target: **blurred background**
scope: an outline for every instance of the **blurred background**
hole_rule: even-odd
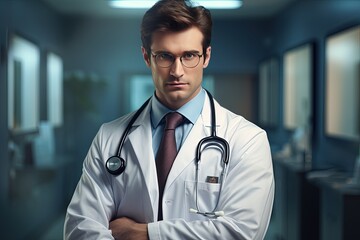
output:
[[[300,239],[360,239],[358,227],[360,215],[360,93],[360,0],[243,0],[241,8],[233,10],[212,10],[213,20],[212,58],[209,67],[205,70],[204,85],[222,105],[256,123],[267,131],[272,150],[276,182],[276,197],[267,239],[281,240]],[[105,0],[0,0],[0,197],[1,235],[8,239],[61,239],[65,211],[81,174],[82,163],[94,136],[102,123],[112,120],[137,108],[153,91],[150,73],[143,61],[141,53],[140,24],[144,9],[111,9]]]

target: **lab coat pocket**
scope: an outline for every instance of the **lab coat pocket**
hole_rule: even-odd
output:
[[[187,216],[189,220],[203,219],[204,216],[190,212],[191,208],[199,211],[206,212],[212,212],[216,206],[219,197],[220,185],[219,183],[213,183],[197,182],[199,183],[187,181],[185,183],[185,201],[186,207],[189,211]]]

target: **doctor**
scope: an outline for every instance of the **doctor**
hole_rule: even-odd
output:
[[[208,66],[211,55],[210,43],[212,22],[210,12],[202,7],[192,7],[188,1],[174,0],[163,0],[158,2],[144,15],[141,27],[142,53],[146,64],[151,70],[155,88],[155,92],[150,101],[139,114],[132,124],[121,149],[121,156],[126,162],[123,173],[111,174],[106,167],[108,159],[118,153],[119,141],[135,113],[129,114],[102,126],[96,136],[84,161],[82,175],[67,211],[64,229],[64,239],[199,239],[263,239],[269,223],[274,197],[274,184],[271,155],[266,134],[263,130],[243,118],[225,109],[215,101],[216,135],[228,142],[229,148],[229,159],[227,165],[224,160],[225,150],[215,144],[202,148],[200,161],[195,159],[198,142],[211,135],[212,117],[211,98],[201,86],[204,69]],[[177,150],[177,155],[167,176],[162,197],[158,184],[157,155],[164,130],[164,117],[168,112],[179,112],[184,118],[175,131]]]

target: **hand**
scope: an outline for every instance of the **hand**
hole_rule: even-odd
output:
[[[148,240],[147,228],[147,224],[141,224],[137,223],[131,219],[124,217],[113,220],[109,224],[109,228],[112,232],[112,234],[115,239],[128,240]]]

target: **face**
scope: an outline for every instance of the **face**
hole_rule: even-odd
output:
[[[175,61],[169,68],[163,68],[156,65],[154,55],[149,55],[143,47],[142,50],[143,56],[147,65],[151,70],[154,83],[156,96],[164,105],[171,109],[176,110],[185,104],[197,95],[201,89],[201,86],[203,74],[203,69],[207,67],[209,63],[211,51],[210,46],[206,50],[206,55],[203,51],[202,41],[203,39],[203,35],[199,29],[195,27],[179,32],[168,32],[164,33],[158,32],[154,33],[152,39],[151,51],[153,54],[164,53],[170,54],[176,57]],[[188,68],[182,65],[179,57],[195,52],[202,55],[199,64],[193,68]]]

